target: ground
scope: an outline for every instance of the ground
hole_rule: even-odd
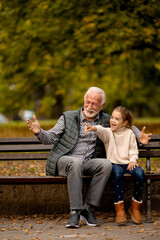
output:
[[[4,216],[0,216],[0,240],[48,240],[71,239],[77,239],[100,240],[143,240],[141,239],[148,240],[156,240],[160,239],[160,215],[153,213],[153,223],[148,223],[144,222],[139,225],[134,224],[129,218],[128,223],[124,226],[118,226],[115,222],[114,215],[104,215],[96,213],[96,216],[99,221],[100,225],[96,227],[90,227],[86,225],[80,220],[80,227],[77,229],[66,229],[65,225],[68,219],[68,215],[63,215],[51,216],[53,215],[45,216],[40,215],[26,216],[9,216],[11,217]]]

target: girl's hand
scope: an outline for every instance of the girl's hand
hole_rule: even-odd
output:
[[[92,126],[86,123],[83,124],[86,126],[84,132],[85,130],[85,134],[87,134],[88,131],[92,131],[96,132],[97,130],[98,129],[94,126]]]
[[[127,170],[131,171],[132,170],[137,166],[138,166],[138,164],[132,161],[128,164]]]

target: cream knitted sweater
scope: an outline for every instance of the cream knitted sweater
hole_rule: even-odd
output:
[[[115,132],[111,131],[111,128],[105,128],[99,125],[96,126],[97,130],[96,133],[103,142],[105,146],[106,151],[106,155],[107,159],[116,164],[128,164],[130,161],[137,162],[138,156],[138,149],[136,139],[134,134],[132,130],[127,128],[123,127],[116,131]]]

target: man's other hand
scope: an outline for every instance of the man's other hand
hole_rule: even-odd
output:
[[[140,143],[145,144],[147,144],[151,138],[149,137],[153,134],[151,133],[146,134],[145,132],[146,128],[145,125],[140,133],[139,138]]]

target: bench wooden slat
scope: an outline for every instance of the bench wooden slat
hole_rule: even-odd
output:
[[[46,184],[52,184],[56,183],[58,184],[67,183],[67,178],[62,176],[0,176],[0,184]],[[83,181],[86,182],[90,181],[91,179],[91,177],[89,176],[83,176]]]
[[[29,152],[33,151],[31,152],[36,151],[50,151],[52,147],[52,145],[46,145],[42,144],[36,145],[32,144],[34,145],[9,145],[11,146],[5,145],[1,145],[0,148],[0,152]]]
[[[140,146],[139,145],[139,149],[145,149],[143,148],[148,149],[156,149],[160,148],[160,142],[148,142],[150,143]]]
[[[160,134],[154,134],[150,136],[151,140],[149,141],[160,141]]]
[[[65,183],[67,182],[67,178],[62,176],[0,176],[0,184],[43,184],[60,184]],[[160,174],[158,173],[153,173],[155,174],[149,173],[151,174],[145,174],[145,178],[147,179],[156,180],[160,180]],[[128,174],[124,174],[123,178],[127,180],[133,180],[133,176],[127,173]],[[83,176],[83,182],[87,182],[91,180],[93,178],[90,176]]]
[[[38,153],[0,153],[0,159],[1,161],[16,160],[46,160],[48,158],[48,154],[50,153],[45,153],[42,152]],[[139,156],[140,158],[153,157],[160,157],[160,151],[156,150],[158,151],[141,151],[139,152]]]
[[[35,137],[20,137],[16,138],[12,137],[14,138],[0,138],[0,145],[4,144],[3,145],[9,144],[7,145],[14,144],[23,144],[21,143],[30,144],[41,144],[37,138]]]
[[[157,151],[139,151],[139,158],[152,157],[160,157],[160,150],[155,150]]]
[[[11,154],[13,153],[3,154],[4,153],[0,154],[0,161],[16,160],[45,160],[48,158],[48,154],[50,153],[15,153]]]
[[[9,137],[8,139],[7,137],[5,138],[1,137],[0,140],[0,145],[2,144],[6,145],[4,144],[23,144],[21,143],[30,144],[41,144],[37,138],[35,137],[21,137],[13,138],[15,137],[11,138]],[[160,140],[160,134],[153,134],[152,136],[151,134],[151,138],[150,142],[154,142]]]
[[[34,177],[30,176],[0,176],[0,184],[26,184],[30,183],[30,184],[53,183],[66,183],[66,177],[62,177],[58,176],[54,177],[55,176],[32,176]]]
[[[12,143],[12,145],[2,145],[1,143],[0,148],[0,152],[12,152],[21,151],[25,152],[30,151],[46,151],[44,150],[50,151],[52,147],[52,145],[45,145],[40,143],[38,144],[27,144],[25,145],[24,143],[18,144],[17,145]],[[159,149],[160,147],[160,142],[151,142],[142,146],[139,146],[139,149]]]

